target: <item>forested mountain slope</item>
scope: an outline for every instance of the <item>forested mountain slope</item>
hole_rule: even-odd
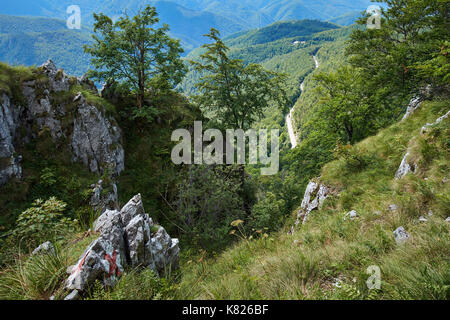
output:
[[[13,65],[40,65],[50,58],[52,59],[71,74],[80,76],[88,70],[90,65],[90,57],[83,52],[83,45],[91,43],[91,33],[89,29],[83,28],[80,30],[69,30],[66,25],[66,21],[62,20],[44,18],[28,17],[20,17],[4,15],[0,15],[0,58],[2,62],[6,62]]]

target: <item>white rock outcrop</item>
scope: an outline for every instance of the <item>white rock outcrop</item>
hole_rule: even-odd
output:
[[[403,177],[407,174],[411,172],[415,173],[416,169],[416,165],[409,162],[409,152],[407,152],[402,160],[402,161],[395,175],[395,179],[400,179]]]
[[[409,234],[404,228],[405,227],[399,226],[394,232],[394,236],[397,243],[398,244],[402,244],[406,242],[410,239],[410,235]]]
[[[75,266],[71,268],[71,274],[66,282],[66,289],[71,291],[76,290],[83,294],[96,280],[103,281],[104,286],[113,286],[124,271],[126,267],[133,267],[151,268],[157,275],[162,275],[169,270],[178,268],[179,258],[179,244],[178,239],[172,239],[167,233],[163,227],[155,225],[149,215],[145,213],[140,194],[136,195],[120,211],[114,210],[107,210],[94,222],[94,230],[100,233],[99,238],[93,241],[80,258]]]
[[[440,117],[433,123],[428,123],[421,128],[421,134],[425,134],[429,128],[438,124],[446,119],[450,116],[450,109],[447,113]]]
[[[22,174],[22,169],[20,164],[21,158],[20,156],[16,154],[14,143],[18,129],[19,117],[22,108],[14,105],[6,94],[0,95],[0,186],[6,184],[11,178],[15,177],[21,180]]]
[[[297,219],[295,225],[298,225],[302,220],[302,224],[306,223],[306,222],[311,211],[318,209],[329,195],[331,191],[331,189],[324,185],[313,181],[310,181],[306,188],[304,196],[301,205],[301,207],[297,215]]]
[[[36,139],[40,139],[42,134],[47,132],[56,144],[62,144],[68,148],[74,162],[81,162],[93,172],[103,174],[107,169],[114,177],[124,170],[124,151],[122,145],[121,131],[115,119],[109,115],[101,108],[88,103],[82,94],[78,94],[74,100],[70,93],[71,81],[62,69],[57,69],[53,61],[49,60],[37,69],[39,74],[38,79],[23,82],[21,86],[24,99],[23,106],[17,106],[18,102],[5,93],[0,94],[0,185],[5,185],[11,178],[22,178],[21,157],[16,151],[22,146]],[[84,76],[74,81],[98,96],[98,91],[95,87],[94,83]]]
[[[71,141],[72,151],[72,160],[75,162],[81,162],[90,169],[91,172],[102,173],[107,169],[111,170],[113,174],[118,175],[124,170],[124,151],[121,144],[121,132],[118,126],[113,126],[106,116],[96,107],[88,104],[82,93],[78,93],[74,100],[77,104],[77,110],[75,115],[73,133]]]

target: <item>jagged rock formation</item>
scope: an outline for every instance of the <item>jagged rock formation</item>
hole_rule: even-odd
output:
[[[422,102],[422,99],[419,97],[413,97],[407,107],[406,113],[405,114],[402,119],[402,121],[408,118],[415,110],[419,108]]]
[[[405,227],[399,226],[394,232],[394,236],[397,243],[398,244],[402,244],[406,242],[410,239],[410,235],[409,234],[404,228]]]
[[[350,219],[348,220],[353,220],[357,218],[358,218],[358,213],[354,210],[351,211],[345,214],[344,219],[345,220]]]
[[[421,134],[425,134],[427,132],[428,128],[434,126],[438,124],[449,117],[450,115],[450,109],[446,114],[440,117],[433,123],[428,123],[424,126],[423,126],[421,130]]]
[[[406,119],[418,109],[423,101],[431,95],[432,91],[432,89],[430,85],[428,85],[419,90],[419,93],[412,97],[407,107],[407,109],[401,121],[403,121]]]
[[[15,154],[14,140],[17,133],[20,108],[12,104],[9,98],[5,93],[0,98],[0,186],[4,184],[14,177],[21,179],[22,175],[22,169],[20,165],[21,157]]]
[[[91,172],[102,173],[106,169],[110,169],[114,175],[119,175],[124,169],[124,151],[120,143],[121,137],[120,129],[116,126],[112,126],[109,120],[94,106],[88,104],[82,94],[78,93],[74,100],[77,104],[77,110],[74,121],[73,133],[71,143],[73,154],[72,160],[75,162],[79,161],[89,168]]]
[[[140,195],[135,195],[120,211],[114,210],[106,210],[97,220],[94,224],[95,231],[100,233],[100,237],[91,243],[74,267],[66,283],[66,289],[71,290],[71,295],[78,296],[72,290],[76,290],[81,293],[86,291],[93,283],[97,279],[101,280],[105,286],[113,286],[117,280],[124,271],[126,266],[150,268],[157,274],[162,275],[169,269],[174,269],[178,267],[179,257],[178,239],[172,239],[167,233],[163,227],[155,225],[150,217],[145,212]]]
[[[402,161],[395,175],[395,179],[399,179],[411,172],[415,172],[417,167],[415,164],[409,163],[408,159],[409,155],[409,152],[407,152],[402,160]]]
[[[295,224],[298,225],[301,219],[303,224],[306,222],[311,211],[318,209],[331,192],[331,188],[328,187],[323,184],[317,183],[313,181],[310,181],[305,191],[304,197],[301,204],[301,207],[297,215],[297,219]]]
[[[108,170],[112,175],[117,175],[124,170],[124,152],[121,142],[121,132],[114,118],[106,114],[105,110],[88,102],[81,92],[74,97],[70,90],[73,85],[78,85],[98,95],[98,91],[93,83],[85,77],[77,79],[68,77],[62,69],[57,69],[53,61],[49,60],[37,69],[37,73],[34,78],[21,84],[23,99],[19,102],[4,93],[0,97],[0,185],[4,185],[13,177],[22,178],[22,169],[20,165],[21,157],[18,150],[26,143],[36,139],[43,133],[48,133],[54,143],[62,142],[68,148],[72,155],[72,161],[82,163],[93,172],[101,174]]]
[[[33,250],[32,255],[45,254],[55,254],[55,249],[53,245],[50,241],[46,241],[48,242],[43,243]]]
[[[409,157],[410,155],[409,151],[407,151],[401,162],[401,163],[395,175],[395,179],[400,179],[410,172],[416,173],[417,169],[417,164],[410,161]],[[438,124],[449,117],[450,116],[450,112],[449,110],[446,114],[440,117],[433,123],[428,123],[421,128],[421,134],[425,134],[429,128]],[[404,120],[407,116],[407,113],[404,118]],[[413,98],[412,102],[415,101]],[[416,98],[414,99],[418,99],[420,98]]]

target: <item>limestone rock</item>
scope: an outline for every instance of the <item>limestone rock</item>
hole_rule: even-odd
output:
[[[150,228],[152,226],[152,222],[148,215],[138,215],[131,220],[125,228],[125,234],[128,241],[128,247],[130,258],[130,263],[132,267],[142,266],[146,266],[151,268],[152,270],[156,271],[153,254],[151,250],[150,241],[151,237]]]
[[[86,74],[85,74],[82,76],[77,78],[78,83],[84,88],[88,90],[97,95],[98,95],[98,90],[93,81],[88,78]]]
[[[422,102],[422,100],[420,97],[416,96],[411,99],[409,104],[408,104],[406,112],[404,116],[401,121],[402,121],[408,118],[415,110],[419,108]]]
[[[402,244],[406,242],[410,239],[410,236],[408,232],[401,226],[402,227],[398,227],[394,232],[394,235],[395,239],[398,244]]]
[[[428,220],[426,217],[422,216],[420,216],[418,220],[420,221],[418,222],[427,222]]]
[[[358,216],[357,212],[354,210],[351,211],[347,213],[346,214],[344,218],[344,220],[351,219],[349,220],[353,220],[357,218]]]
[[[154,261],[157,269],[160,274],[165,272],[169,267],[175,270],[178,266],[179,260],[179,254],[178,239],[171,239],[163,227],[160,227],[156,233],[151,239],[151,250],[154,257]]]
[[[409,153],[406,153],[395,175],[395,179],[399,179],[411,172],[415,172],[416,166],[413,164],[409,164],[408,161]]]
[[[305,191],[304,197],[302,201],[300,209],[297,216],[297,220],[295,224],[298,225],[301,219],[303,224],[306,223],[308,217],[311,211],[318,209],[329,195],[331,193],[331,189],[326,186],[322,184],[317,183],[313,181],[310,181]]]
[[[21,108],[12,104],[9,98],[5,93],[0,98],[0,186],[4,185],[13,177],[20,179],[22,178],[22,169],[20,164],[21,156],[16,156],[14,144],[14,141],[18,127],[19,117],[21,110]]]
[[[32,255],[45,254],[55,254],[55,249],[53,245],[50,241],[46,241],[48,242],[43,243],[33,250]]]
[[[82,94],[78,93],[74,100],[78,104],[75,116],[73,133],[71,143],[73,154],[72,160],[75,162],[79,161],[89,168],[91,172],[102,173],[109,168],[114,175],[119,175],[124,169],[124,151],[121,142],[121,131],[117,126],[113,126],[106,116],[98,109],[95,106],[89,105]]]
[[[100,215],[98,219],[94,222],[93,227],[95,232],[102,232],[103,230],[107,230],[111,229],[114,225],[122,225],[122,222],[120,212],[116,210],[107,210],[102,214]]]
[[[450,109],[446,114],[440,117],[433,123],[428,123],[424,126],[423,126],[421,130],[421,134],[425,134],[428,130],[428,128],[434,126],[438,124],[449,117],[450,115]]]
[[[150,268],[158,275],[162,275],[170,268],[178,268],[179,260],[179,252],[178,239],[172,239],[163,227],[154,225],[152,219],[145,213],[140,193],[131,199],[120,211],[114,210],[106,210],[94,223],[94,232],[100,232],[100,237],[92,242],[75,266],[70,267],[71,274],[66,283],[66,289],[84,292],[92,285],[95,280],[102,280],[105,286],[113,286],[126,266]],[[156,232],[152,235],[151,230],[157,228]]]
[[[388,210],[391,211],[396,211],[398,210],[398,206],[394,204],[392,204],[388,206]]]
[[[73,290],[70,294],[65,297],[64,300],[72,301],[74,300],[78,300],[80,298],[79,291],[77,290]],[[49,300],[55,300],[53,299],[55,298],[51,299]]]
[[[54,63],[50,58],[49,60],[39,67],[43,70],[43,73],[47,75],[49,79],[51,87],[52,90],[57,92],[60,91],[68,91],[70,88],[69,80],[67,76],[62,69],[57,69],[56,65]]]
[[[125,226],[135,217],[139,215],[143,215],[145,213],[142,201],[141,195],[139,194],[135,196],[121,209],[120,213],[122,221]]]
[[[100,237],[92,242],[78,262],[66,282],[66,289],[71,290],[85,291],[97,279],[103,279],[104,286],[112,286],[124,270],[118,249],[113,247],[112,243]]]

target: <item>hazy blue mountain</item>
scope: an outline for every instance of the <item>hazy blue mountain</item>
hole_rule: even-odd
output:
[[[148,1],[144,0],[105,0],[101,1],[85,0],[77,0],[76,4],[73,0],[15,0],[1,5],[0,14],[38,16],[62,19],[67,19],[66,8],[73,4],[80,5],[82,16],[82,23],[89,25],[93,23],[92,12],[102,12],[110,16],[116,17],[126,11],[131,15],[141,7],[149,3],[155,5],[160,15],[161,21],[170,25],[172,36],[180,38],[187,52],[204,43],[203,36],[212,27],[219,29],[224,36],[243,30],[263,27],[277,21],[308,19],[314,19],[333,22],[344,25],[352,24],[355,12],[360,12],[366,9],[370,4],[370,0],[224,0],[220,1],[214,0],[169,0],[165,1],[159,0]]]
[[[49,58],[55,61],[58,67],[65,69],[69,74],[80,75],[84,73],[89,67],[89,57],[85,55],[82,48],[84,44],[90,43],[91,39],[89,29],[73,30],[68,29],[64,20],[30,17],[17,17],[4,15],[0,15],[0,60],[13,65],[40,65]]]

